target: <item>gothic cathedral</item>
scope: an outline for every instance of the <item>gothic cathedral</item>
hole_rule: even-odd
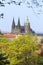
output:
[[[12,26],[11,33],[18,34],[30,34],[30,33],[34,34],[35,32],[30,28],[30,24],[28,18],[26,20],[24,24],[24,26],[21,26],[20,22],[20,18],[18,18],[18,23],[19,24],[15,25],[14,17],[13,19]]]

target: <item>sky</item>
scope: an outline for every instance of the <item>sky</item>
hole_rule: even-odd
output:
[[[17,26],[18,18],[20,18],[21,25],[24,25],[25,20],[26,22],[27,15],[28,17],[31,29],[37,33],[43,33],[43,13],[42,13],[39,15],[36,13],[30,8],[29,8],[23,3],[21,6],[13,4],[10,5],[6,4],[5,7],[0,7],[0,14],[3,13],[4,13],[4,18],[2,18],[4,19],[0,18],[0,31],[5,32],[11,32],[11,28],[13,20],[14,17],[15,23]],[[36,12],[36,9],[35,10]]]

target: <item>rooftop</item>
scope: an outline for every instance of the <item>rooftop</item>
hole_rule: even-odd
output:
[[[3,34],[4,37],[15,37],[17,35],[10,33],[5,34],[7,33]]]

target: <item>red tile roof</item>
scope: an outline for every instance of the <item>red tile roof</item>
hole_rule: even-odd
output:
[[[3,36],[8,37],[15,37],[17,35],[10,33],[6,33],[4,34],[3,35]]]

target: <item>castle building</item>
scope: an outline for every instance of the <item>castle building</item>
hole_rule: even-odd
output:
[[[14,17],[13,19],[12,26],[11,33],[18,34],[30,34],[30,33],[34,34],[35,32],[31,29],[30,24],[28,19],[28,17],[24,23],[24,26],[21,26],[20,22],[20,18],[18,18],[18,23],[19,24],[15,25]]]

